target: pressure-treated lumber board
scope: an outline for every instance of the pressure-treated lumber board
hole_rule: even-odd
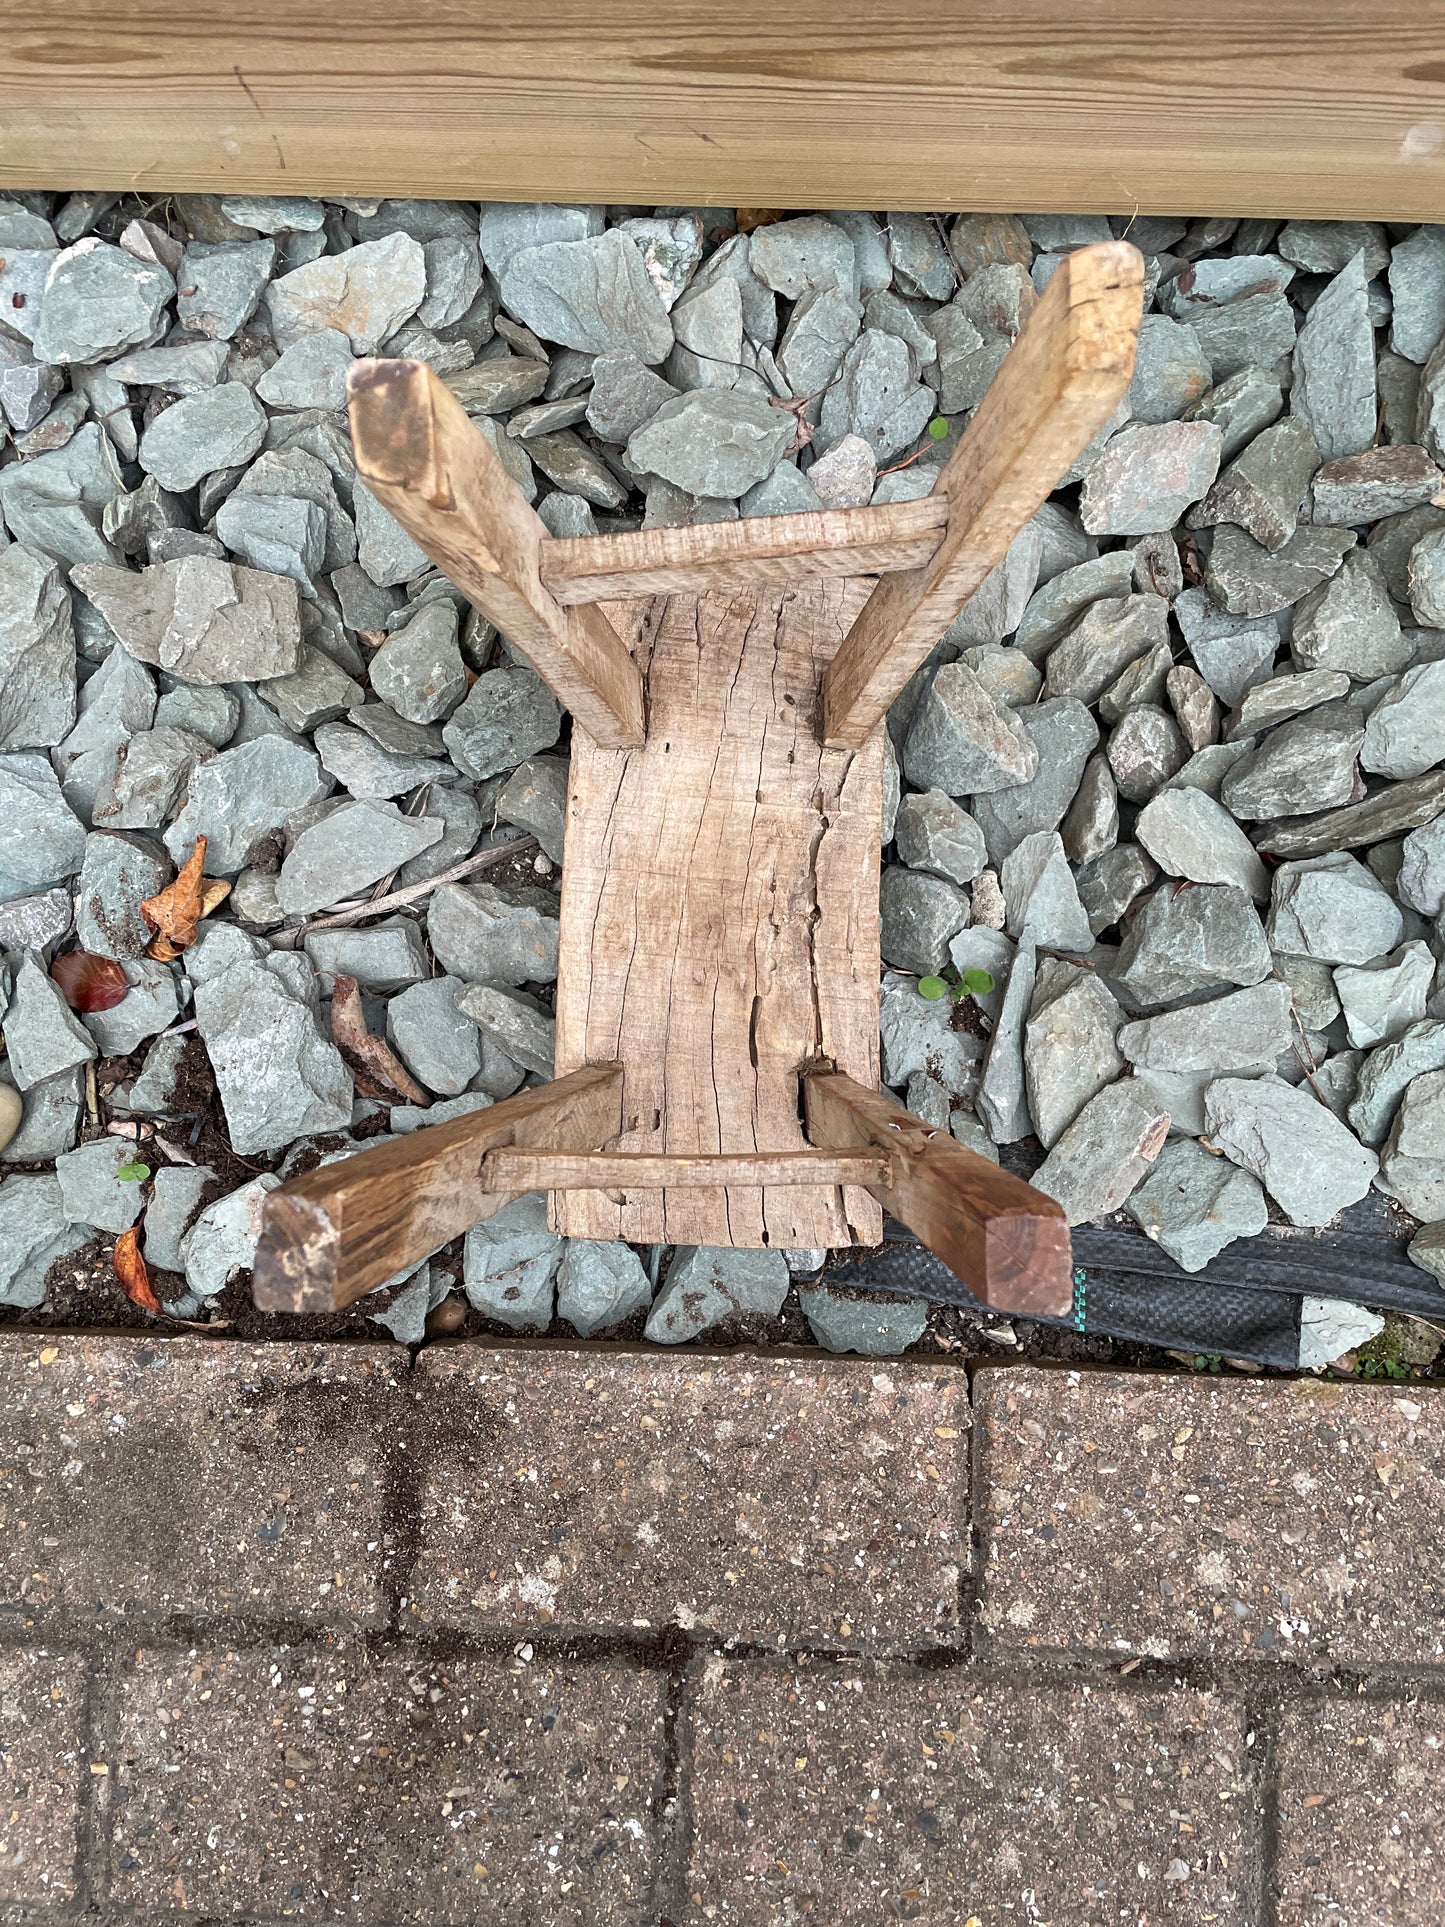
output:
[[[1063,1208],[1019,1178],[956,1142],[946,1130],[932,1128],[879,1092],[840,1074],[820,1072],[804,1076],[803,1091],[809,1139],[818,1145],[836,1149],[872,1147],[890,1152],[891,1179],[871,1187],[875,1197],[907,1226],[985,1303],[1020,1314],[1064,1316],[1072,1303],[1071,1237]]]
[[[646,529],[604,536],[548,539],[541,547],[540,570],[543,583],[560,605],[676,593],[698,594],[832,575],[865,575],[921,566],[938,550],[948,523],[948,503],[941,495],[915,501],[852,509],[813,511],[702,524],[695,527]]]
[[[882,733],[853,753],[820,748],[815,721],[819,675],[867,591],[867,584],[836,578],[768,592],[663,599],[615,607],[647,680],[649,737],[643,749],[607,750],[574,738],[561,909],[556,1050],[558,1073],[595,1061],[624,1065],[620,1152],[707,1155],[804,1150],[797,1072],[806,1062],[824,1057],[871,1087],[878,1082],[878,885]],[[630,1191],[624,1204],[595,1189],[553,1194],[555,1227],[569,1236],[646,1242],[818,1247],[877,1242],[881,1211],[861,1187],[790,1186]]]
[[[609,1152],[576,1153],[500,1150],[487,1153],[481,1175],[485,1189],[513,1194],[534,1190],[592,1189],[627,1192],[642,1188],[765,1186],[781,1184],[872,1185],[889,1180],[889,1160],[880,1153],[846,1153],[815,1150],[691,1157]]]
[[[823,737],[831,746],[851,748],[864,741],[961,608],[1006,553],[1008,546],[1115,410],[1131,380],[1143,297],[1144,259],[1130,242],[1116,241],[1082,248],[1060,262],[1036,308],[995,376],[933,491],[948,504],[948,526],[942,541],[926,563],[880,580],[823,678]]]
[[[253,1297],[258,1310],[300,1313],[336,1310],[422,1260],[453,1237],[502,1208],[508,1197],[484,1191],[479,1177],[487,1152],[506,1147],[592,1149],[615,1137],[620,1122],[621,1072],[616,1065],[598,1064],[539,1088],[524,1090],[505,1101],[311,1171],[268,1195],[254,1270]]]
[[[439,567],[530,661],[558,698],[598,741],[611,745],[641,742],[645,728],[640,675],[606,619],[593,608],[562,609],[541,584],[537,561],[547,531],[455,396],[424,362],[363,359],[348,375],[352,437],[359,477]]]
[[[404,9],[363,0],[339,10],[314,0],[137,0],[121,9],[106,0],[4,0],[0,13],[0,184],[166,191],[320,192],[762,206],[1209,212],[1436,220],[1445,201],[1445,12],[1443,0],[1207,0],[1185,11],[1150,0],[960,0],[941,10],[934,0],[801,0],[790,6],[687,0],[596,6],[592,0],[547,0],[517,9],[420,0]]]

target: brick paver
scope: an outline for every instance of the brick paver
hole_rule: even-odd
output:
[[[76,1891],[77,1830],[84,1784],[90,1765],[82,1746],[87,1668],[81,1658],[40,1649],[0,1653],[0,1902],[13,1904],[55,1902],[70,1898]]]
[[[1437,1391],[1310,1380],[1288,1382],[1005,1369],[980,1373],[975,1390],[981,1449],[977,1519],[984,1556],[980,1619],[993,1648],[1070,1648],[1182,1658],[1197,1656],[1322,1659],[1351,1664],[1445,1660],[1445,1398]]]
[[[460,1344],[427,1350],[18,1334],[0,1336],[0,1921],[390,1927],[866,1927],[1436,1927],[1445,1916],[1445,1397],[1420,1387],[985,1368],[971,1393],[957,1364]]]
[[[407,1357],[382,1349],[15,1335],[0,1342],[0,1605],[31,1610],[51,1603],[86,1613],[297,1615],[379,1622],[384,1615],[384,1488],[393,1414],[412,1401],[403,1377]]]
[[[434,1663],[403,1655],[377,1659],[358,1651],[151,1651],[140,1654],[120,1686],[115,1721],[111,1892],[144,1912],[170,1903],[194,1914],[435,1923],[642,1923],[654,1870],[652,1807],[661,1774],[664,1679],[615,1664],[573,1665],[480,1660]]]
[[[1376,1704],[1356,1698],[1298,1705],[1285,1710],[1280,1746],[1278,1927],[1437,1927],[1445,1917],[1445,1706],[1413,1700]]]
[[[504,1628],[547,1623],[644,1629],[679,1622],[748,1640],[902,1646],[950,1639],[956,1627],[961,1528],[966,1524],[967,1383],[956,1369],[846,1361],[501,1351],[456,1347],[421,1354],[424,1395],[445,1407],[421,1507],[421,1548],[410,1587],[422,1620]]]
[[[813,1918],[836,1927],[906,1918],[938,1927],[1017,1920],[1073,1927],[1238,1920],[1256,1879],[1245,1837],[1251,1780],[1240,1708],[1203,1695],[971,1684],[955,1673],[874,1674],[833,1662],[798,1669],[757,1661],[718,1669],[702,1684],[694,1740],[695,1847],[689,1874],[693,1918],[768,1927],[781,1920]]]

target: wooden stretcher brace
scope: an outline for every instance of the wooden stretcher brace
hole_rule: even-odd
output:
[[[657,1243],[820,1248],[877,1244],[888,1209],[988,1303],[1020,1313],[1064,1314],[1072,1298],[1070,1233],[1058,1204],[878,1092],[878,873],[884,718],[893,699],[1127,391],[1142,305],[1143,258],[1119,240],[1078,250],[1060,264],[928,497],[915,502],[566,540],[551,538],[449,389],[420,362],[363,360],[350,375],[350,418],[359,476],[433,560],[531,663],[574,720],[560,927],[555,1082],[298,1177],[270,1194],[254,1273],[260,1308],[306,1313],[344,1306],[529,1190],[547,1190],[553,1227],[566,1236]]]

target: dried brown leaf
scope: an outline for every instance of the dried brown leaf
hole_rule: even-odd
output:
[[[784,218],[785,211],[780,209],[750,208],[739,208],[736,212],[736,220],[737,232],[748,233],[759,227],[776,223]]]
[[[357,1076],[359,1088],[386,1101],[428,1106],[431,1096],[414,1081],[387,1044],[367,1030],[358,981],[340,973],[335,978],[331,1009],[332,1036],[342,1055]]]
[[[70,1008],[85,1014],[112,1009],[122,1001],[130,987],[122,966],[114,960],[78,949],[57,958],[49,971]]]
[[[232,887],[228,881],[204,878],[202,874],[208,839],[200,836],[190,857],[173,882],[155,896],[141,902],[142,915],[157,934],[147,948],[147,955],[161,961],[173,961],[196,940],[199,923],[225,900]]]
[[[139,1228],[133,1226],[122,1232],[117,1239],[112,1260],[113,1271],[125,1294],[130,1301],[146,1311],[159,1314],[162,1309],[150,1283],[147,1268],[139,1246]]]

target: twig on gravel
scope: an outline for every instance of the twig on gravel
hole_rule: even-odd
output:
[[[474,855],[435,876],[384,897],[372,899],[295,927],[294,935],[296,939],[313,930],[352,925],[369,917],[388,913],[423,898],[442,885],[456,881],[480,869],[499,865],[536,846],[536,838],[529,835],[514,839]]]

